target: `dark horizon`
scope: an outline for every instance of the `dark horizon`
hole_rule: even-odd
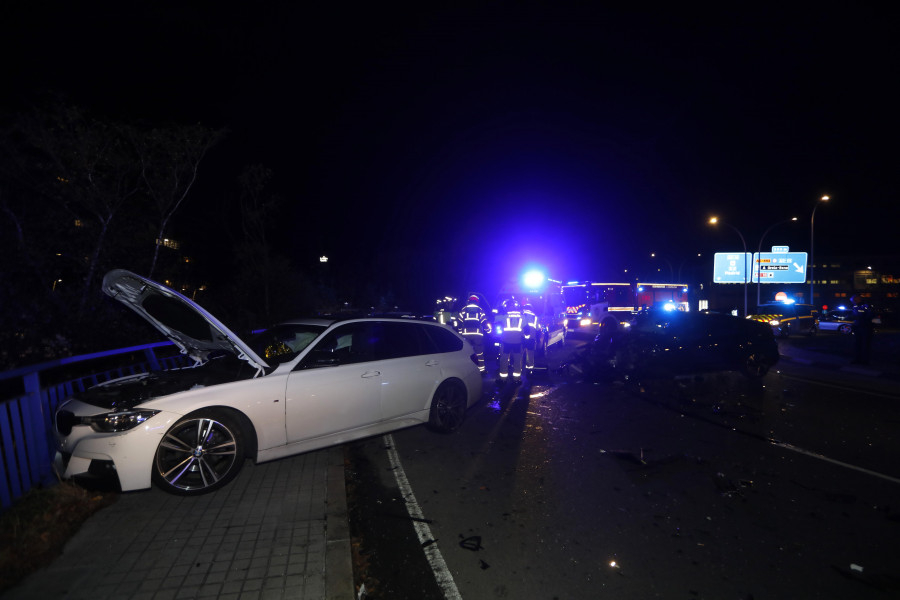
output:
[[[815,255],[896,255],[892,171],[897,162],[898,94],[890,76],[897,70],[896,14],[873,9],[640,11],[583,6],[566,8],[538,3],[392,11],[383,7],[308,8],[282,2],[245,12],[218,6],[206,12],[197,7],[30,5],[6,8],[2,35],[5,54],[12,57],[5,111],[27,108],[52,91],[93,112],[124,120],[193,123],[229,128],[229,136],[203,163],[199,182],[174,227],[183,235],[235,189],[235,174],[243,165],[261,163],[274,170],[274,188],[285,199],[278,248],[302,269],[313,269],[320,254],[332,254],[334,269],[352,262],[355,270],[380,274],[411,290],[459,294],[513,277],[525,263],[539,263],[560,279],[603,279],[627,266],[637,269],[652,251],[677,266],[698,252],[741,251],[741,240],[729,229],[714,230],[706,223],[713,214],[741,231],[751,252],[768,227],[796,215],[799,223],[773,228],[765,242],[808,252],[810,213],[823,194],[833,199],[816,210]],[[219,252],[216,232],[196,244],[208,262]]]

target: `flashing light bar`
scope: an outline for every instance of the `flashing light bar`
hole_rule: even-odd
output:
[[[534,289],[538,288],[544,284],[546,277],[542,272],[535,270],[524,273],[522,280],[525,286],[530,289]]]

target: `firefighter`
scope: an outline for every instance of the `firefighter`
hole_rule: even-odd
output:
[[[487,315],[479,304],[480,300],[478,296],[473,294],[468,297],[467,304],[461,309],[457,318],[460,333],[473,345],[477,358],[478,371],[485,372],[484,351],[484,333],[491,333],[491,326],[487,319]]]
[[[524,364],[525,371],[529,376],[533,373],[535,361],[535,353],[540,332],[538,318],[530,304],[526,303],[522,308],[524,321],[523,326],[523,336]]]
[[[499,364],[499,382],[506,382],[509,377],[510,365],[511,367],[513,380],[517,382],[521,380],[522,370],[522,356],[524,337],[524,317],[516,300],[512,298],[504,301],[501,306],[500,322],[502,329],[500,333],[501,349]]]

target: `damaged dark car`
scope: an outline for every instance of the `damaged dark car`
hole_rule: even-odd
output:
[[[648,311],[637,315],[628,329],[610,339],[598,338],[586,348],[582,357],[586,374],[596,378],[622,377],[627,378],[655,378],[725,371],[736,371],[754,379],[762,378],[779,360],[778,344],[770,327],[766,324],[725,314],[672,311]]]

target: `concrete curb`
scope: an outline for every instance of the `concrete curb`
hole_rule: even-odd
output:
[[[329,463],[327,475],[326,520],[326,555],[325,559],[326,573],[325,591],[327,600],[351,600],[356,597],[352,566],[351,545],[342,448],[336,447],[329,450]]]

